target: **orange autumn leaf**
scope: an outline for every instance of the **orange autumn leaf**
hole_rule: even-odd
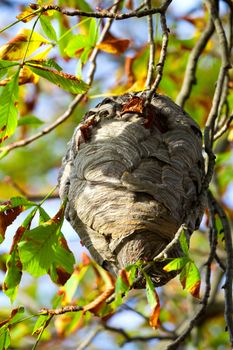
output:
[[[130,43],[130,40],[126,39],[122,39],[112,38],[111,39],[107,39],[96,45],[96,47],[103,51],[104,51],[111,54],[119,55],[125,52],[127,49]]]
[[[160,308],[159,299],[157,304],[152,311],[152,313],[149,319],[149,323],[151,327],[156,328],[158,328],[160,325],[159,314],[160,316]]]
[[[120,276],[123,282],[128,287],[130,287],[130,284],[127,271],[125,269],[121,269],[119,273]]]
[[[138,97],[134,97],[131,99],[123,105],[122,112],[122,113],[133,112],[138,113],[142,113],[144,108],[144,100],[141,98]]]
[[[193,285],[191,286],[193,287],[190,287],[189,291],[192,296],[196,298],[200,299],[200,290],[201,282],[200,280],[198,281]]]

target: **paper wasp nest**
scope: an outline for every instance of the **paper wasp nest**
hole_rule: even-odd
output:
[[[60,195],[63,200],[67,198],[66,216],[95,260],[106,269],[117,275],[120,269],[139,260],[150,261],[163,250],[172,239],[185,218],[190,233],[199,226],[203,209],[196,202],[201,190],[204,174],[204,163],[202,155],[202,137],[198,125],[178,106],[167,97],[158,94],[153,97],[150,104],[145,107],[147,92],[138,92],[105,99],[86,114],[74,133],[63,161],[59,179]],[[176,274],[162,270],[163,263],[156,263],[149,273],[156,286],[164,284]],[[178,243],[169,253],[170,257],[183,255]]]

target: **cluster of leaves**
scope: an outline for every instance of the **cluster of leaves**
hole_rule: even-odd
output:
[[[1,203],[0,208],[0,228],[1,242],[5,239],[6,230],[23,211],[27,211],[26,217],[15,233],[10,251],[6,263],[6,274],[3,285],[3,290],[13,303],[16,297],[23,270],[37,278],[47,273],[56,285],[62,285],[53,303],[54,308],[77,304],[82,309],[67,322],[67,317],[60,317],[57,330],[59,334],[70,334],[90,319],[86,314],[90,311],[103,319],[114,313],[123,302],[123,296],[126,297],[132,287],[138,272],[141,271],[146,281],[146,295],[152,311],[149,321],[150,325],[155,328],[159,327],[160,304],[158,295],[149,276],[143,269],[141,261],[129,266],[119,274],[115,283],[108,273],[85,255],[83,255],[83,262],[74,268],[75,260],[61,231],[64,214],[64,204],[59,210],[56,215],[51,218],[42,207],[42,203],[37,204],[22,197],[14,197],[10,201]],[[183,288],[195,296],[199,296],[200,280],[200,275],[194,262],[189,256],[185,234],[181,233],[180,242],[185,256],[171,261],[163,268],[167,271],[181,270],[180,278]],[[3,343],[1,349],[7,349],[10,345],[10,329],[22,319],[23,307],[12,311],[9,317],[1,323],[0,344]],[[94,274],[96,289],[94,293],[90,290],[89,297],[85,294],[77,296],[77,290],[83,280],[89,274]],[[38,336],[38,342],[53,316],[41,313],[33,329],[33,334]],[[38,212],[39,222],[35,228],[31,228],[32,222]],[[112,302],[106,303],[107,299],[115,292],[115,297]]]
[[[196,253],[193,260],[189,253],[185,235],[181,235],[180,242],[184,256],[167,262],[166,271],[180,270],[180,280],[185,292],[180,292],[176,281],[171,281],[168,288],[164,287],[167,295],[163,300],[163,307],[160,307],[159,294],[155,291],[152,281],[139,262],[122,270],[112,288],[108,274],[88,258],[84,257],[82,262],[74,266],[75,260],[61,231],[63,220],[64,204],[55,216],[50,217],[40,204],[21,197],[14,197],[0,205],[0,239],[4,241],[7,227],[25,210],[26,217],[15,232],[10,251],[3,269],[6,273],[3,285],[3,291],[13,302],[16,298],[23,272],[28,272],[36,278],[48,274],[55,285],[61,286],[52,303],[52,308],[57,309],[71,305],[81,307],[80,311],[67,313],[56,317],[53,326],[60,337],[70,336],[78,329],[94,322],[91,313],[99,316],[105,322],[112,317],[129,295],[134,295],[132,288],[135,279],[140,273],[146,281],[146,291],[141,293],[135,307],[143,313],[148,302],[151,308],[149,320],[145,325],[146,332],[148,324],[160,331],[160,324],[177,324],[182,321],[181,317],[188,307],[186,291],[198,298],[200,287],[200,274],[194,261],[205,262],[201,260],[208,250],[208,239],[199,234],[194,247]],[[149,45],[135,40],[135,25],[132,29],[132,38],[118,38],[110,32],[99,42],[103,21],[94,19],[80,18],[77,23],[63,15],[52,10],[46,12],[29,7],[17,16],[18,22],[33,23],[32,29],[24,29],[0,48],[0,144],[17,131],[17,125],[23,129],[23,139],[29,127],[42,125],[42,120],[33,114],[37,103],[36,97],[32,108],[28,106],[22,108],[22,96],[31,83],[39,89],[36,93],[41,94],[40,88],[44,79],[71,94],[84,94],[91,88],[84,80],[85,67],[91,58],[93,51],[97,49],[109,54],[109,62],[117,54],[117,66],[114,84],[106,91],[105,85],[98,81],[93,86],[96,94],[120,94],[127,91],[144,89],[146,80],[149,54]],[[205,13],[200,17],[185,16],[181,20],[191,23],[195,31],[192,39],[180,39],[175,26],[171,30],[170,41],[164,73],[165,77],[161,82],[159,91],[175,99],[180,89],[188,57],[206,22]],[[197,72],[197,84],[187,104],[187,109],[200,125],[204,126],[210,108],[219,65],[218,54],[214,40],[211,39],[202,56]],[[0,324],[0,349],[7,349],[14,340],[11,334],[23,322],[23,315],[27,317],[35,316],[19,307],[11,311],[8,317],[1,316],[3,320]],[[217,157],[216,181],[222,197],[232,180],[231,150],[228,145]],[[48,142],[52,147],[46,147],[41,140],[38,155],[44,160],[35,165],[39,177],[44,173],[51,171],[51,161],[43,169],[46,159],[52,159],[56,142],[63,141],[68,134],[69,125],[52,134]],[[34,317],[26,333],[36,335],[38,344],[41,338],[48,339],[48,330],[54,315],[41,311],[36,323]],[[6,160],[4,174],[10,175],[17,180],[20,176],[20,169],[26,165],[26,158],[34,158],[33,153],[26,157],[20,151],[13,155],[18,158]],[[95,9],[85,1],[60,1],[60,5],[73,6],[81,10],[90,12]],[[75,62],[76,74],[63,73],[62,63]],[[161,49],[161,37],[157,29],[155,41],[156,47],[155,62],[158,61]],[[202,334],[207,349],[210,342],[209,329],[206,325]],[[30,163],[22,182],[24,189],[31,178]],[[132,1],[122,1],[121,5],[133,8]],[[105,303],[111,293],[116,293],[111,302]],[[233,100],[231,94],[228,98],[230,110]],[[7,154],[2,146],[1,158]],[[14,171],[8,171],[14,160]],[[222,330],[224,321],[217,322]],[[216,346],[212,333],[212,346]],[[227,208],[232,217],[232,209],[228,206]],[[34,228],[33,224],[38,216],[38,221]],[[5,193],[3,198],[12,196]],[[129,110],[136,107],[126,106]],[[37,3],[43,6],[43,0]],[[132,50],[127,54],[128,46]],[[106,73],[103,78],[105,84]],[[97,297],[97,302],[92,304]],[[39,23],[42,31],[38,28]],[[74,127],[72,123],[70,130]]]

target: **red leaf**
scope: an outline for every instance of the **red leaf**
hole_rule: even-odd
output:
[[[16,218],[23,210],[23,208],[22,206],[18,206],[18,207],[8,209],[2,212],[0,212],[0,234],[2,241],[5,237],[5,233],[8,226],[12,224],[12,223]]]
[[[123,105],[122,112],[122,114],[125,113],[129,112],[142,113],[144,108],[144,100],[142,98],[138,97],[134,97],[131,99]]]

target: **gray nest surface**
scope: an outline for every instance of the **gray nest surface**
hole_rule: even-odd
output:
[[[60,199],[67,200],[66,217],[81,238],[82,243],[90,252],[93,258],[104,268],[117,275],[120,269],[139,260],[150,261],[162,251],[172,239],[184,220],[188,228],[187,235],[199,226],[203,211],[203,205],[199,201],[204,175],[204,162],[202,154],[202,137],[199,127],[189,115],[167,97],[156,94],[148,105],[144,107],[148,92],[138,92],[107,98],[86,114],[74,133],[63,161],[59,179]],[[148,272],[156,285],[163,285],[176,274],[163,271],[163,263],[157,262]],[[169,253],[169,258],[183,255],[180,247],[177,243]],[[144,282],[140,282],[138,287],[144,287]]]

